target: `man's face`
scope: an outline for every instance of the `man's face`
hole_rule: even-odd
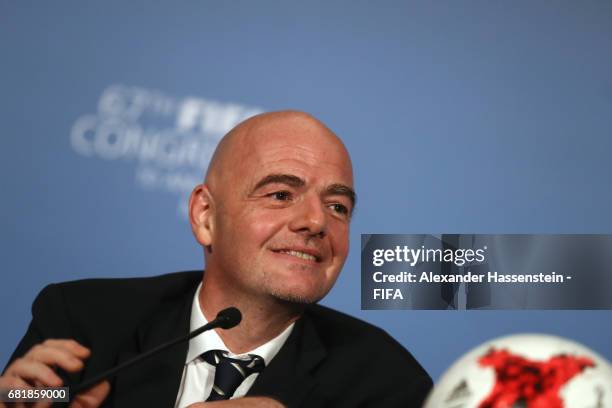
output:
[[[350,160],[343,146],[320,125],[301,118],[293,118],[266,123],[254,128],[236,150],[235,163],[227,166],[219,184],[211,191],[215,204],[212,252],[207,261],[208,266],[219,269],[227,287],[241,294],[268,296],[293,302],[310,303],[320,300],[332,287],[342,267],[348,252],[349,221],[354,204],[351,198],[353,184]]]

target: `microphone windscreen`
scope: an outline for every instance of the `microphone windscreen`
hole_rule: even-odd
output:
[[[219,327],[224,329],[228,329],[233,327],[239,324],[242,318],[241,313],[237,308],[233,307],[228,308],[224,309],[219,312],[216,318],[219,322]]]

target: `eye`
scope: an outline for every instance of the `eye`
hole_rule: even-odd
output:
[[[287,201],[291,199],[292,197],[290,192],[288,191],[277,191],[266,195],[267,196],[279,201]]]
[[[349,211],[347,207],[342,204],[338,203],[334,203],[329,205],[329,207],[334,211],[343,215],[348,215],[349,213]]]

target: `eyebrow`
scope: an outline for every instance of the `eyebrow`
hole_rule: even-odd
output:
[[[278,183],[288,185],[295,188],[302,187],[305,185],[305,181],[297,176],[288,174],[271,174],[266,176],[257,183],[252,191],[255,191],[269,184]],[[336,183],[329,186],[325,190],[326,195],[340,195],[348,197],[353,207],[355,206],[357,199],[355,191],[351,188],[343,184]]]
[[[357,199],[355,191],[351,188],[345,185],[341,184],[332,184],[326,188],[326,193],[330,195],[342,195],[348,197],[351,202],[352,206],[355,207]]]
[[[257,183],[253,190],[257,190],[266,185],[276,183],[285,184],[295,188],[305,186],[305,181],[297,176],[286,174],[271,174],[266,176]]]

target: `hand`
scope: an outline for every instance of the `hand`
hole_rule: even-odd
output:
[[[257,408],[286,408],[283,404],[276,400],[268,397],[245,397],[228,400],[209,402],[203,402],[192,404],[187,408],[248,408],[252,407]]]
[[[63,380],[54,372],[54,367],[59,367],[68,372],[77,372],[83,369],[85,360],[90,356],[90,350],[73,340],[62,340],[50,339],[33,347],[21,358],[16,359],[6,370],[0,378],[0,388],[23,388],[27,389],[35,387],[59,387],[63,385]],[[75,397],[69,408],[96,408],[103,402],[110,390],[110,384],[105,380]],[[42,402],[34,404],[36,408],[50,406],[52,402]],[[7,406],[0,403],[0,408]]]

